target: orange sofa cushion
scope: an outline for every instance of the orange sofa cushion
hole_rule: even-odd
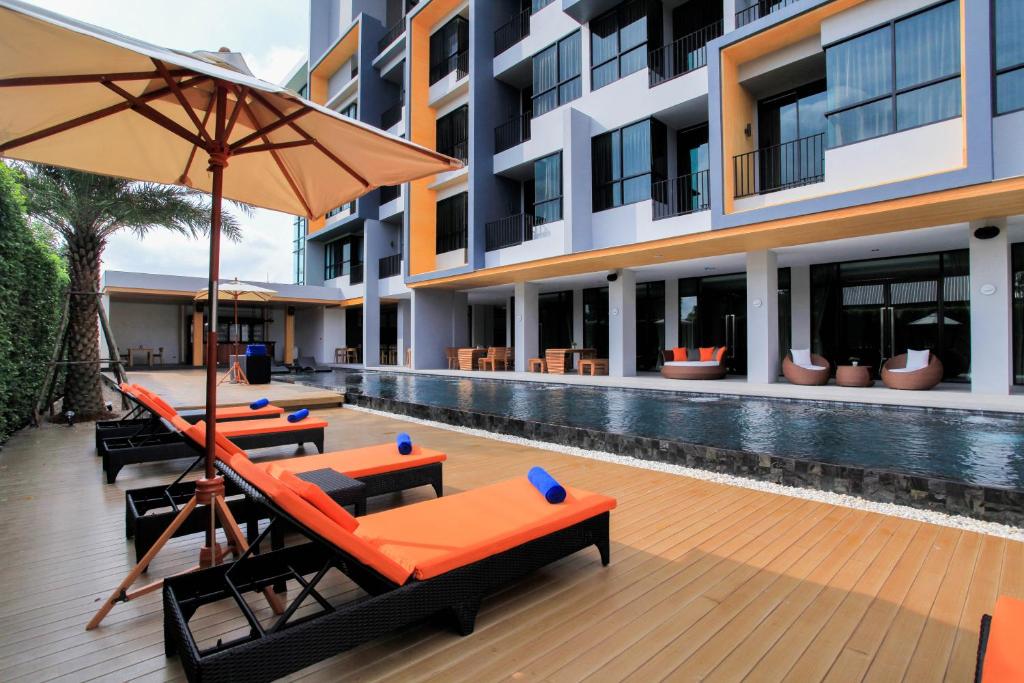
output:
[[[285,416],[274,418],[229,422],[217,425],[217,429],[229,438],[236,436],[245,436],[258,434],[281,433],[327,427],[328,423],[322,420],[308,418],[300,422],[294,423],[289,422]]]
[[[233,453],[226,463],[244,479],[267,495],[272,501],[304,527],[348,553],[362,563],[374,569],[383,576],[398,585],[404,585],[412,572],[397,563],[371,544],[340,526],[282,483],[255,465],[240,453]]]
[[[999,596],[993,616],[982,671],[982,683],[1004,683],[1024,681],[1024,654],[1020,645],[1024,640],[1024,601],[1005,596]]]
[[[281,478],[281,473],[286,472],[298,473],[327,468],[333,469],[353,478],[357,478],[417,467],[446,460],[446,454],[414,445],[411,454],[404,456],[399,454],[396,445],[392,442],[372,446],[292,458],[262,464],[272,476]]]
[[[499,553],[614,509],[616,502],[613,498],[567,487],[567,499],[559,505],[550,505],[525,476],[449,496],[362,517],[355,535],[372,544],[419,579],[428,579]]]
[[[688,349],[679,347],[672,348],[672,360],[676,362],[682,362],[688,360]]]
[[[721,363],[727,348],[728,347],[718,347],[714,355],[714,360]]]
[[[714,355],[715,355],[716,347],[699,347],[700,361],[704,362],[715,360]]]
[[[307,501],[331,520],[347,531],[354,531],[360,523],[342,507],[335,502],[325,491],[315,484],[301,479],[293,473],[285,471],[279,478],[282,483]]]

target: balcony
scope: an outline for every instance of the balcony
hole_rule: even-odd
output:
[[[379,188],[379,204],[383,205],[395,200],[401,195],[401,185],[395,185],[393,186],[383,186]]]
[[[362,263],[357,264],[352,264],[350,269],[349,278],[349,284],[354,285],[363,283],[364,279],[364,268]]]
[[[787,6],[795,3],[798,0],[755,0],[755,2],[750,6],[740,10],[736,13],[736,27],[738,28],[750,23],[757,19],[778,11]]]
[[[522,114],[516,116],[495,128],[495,154],[512,148],[531,139],[531,133],[532,111],[527,111]]]
[[[719,21],[708,25],[669,44],[649,51],[649,88],[678,77],[707,65],[707,43],[723,34],[723,22]]]
[[[390,107],[381,114],[381,128],[386,131],[394,126],[402,120],[404,101],[404,95],[397,103]]]
[[[710,184],[709,171],[698,172],[652,183],[652,207],[653,221],[708,210],[710,206]]]
[[[468,139],[461,140],[448,144],[439,144],[437,150],[439,153],[461,160],[464,165],[468,165]]]
[[[335,216],[336,216],[345,211],[349,214],[354,214],[356,210],[356,201],[351,201],[353,202],[346,203],[328,211],[325,215],[325,219],[330,219]]]
[[[405,17],[388,29],[384,36],[378,41],[378,54],[382,53],[389,46],[397,40],[405,31]]]
[[[456,75],[456,80],[461,80],[467,77],[469,73],[468,50],[464,50],[456,54],[446,58],[430,66],[430,85],[433,85],[449,74],[454,72]]]
[[[734,156],[735,199],[783,190],[821,182],[825,179],[824,159],[825,135],[822,133],[815,135]]]
[[[395,254],[390,256],[382,257],[379,259],[378,272],[378,279],[383,279],[400,275],[402,271],[402,254]]]
[[[526,37],[530,35],[530,19],[532,15],[532,8],[527,8],[514,17],[508,22],[497,29],[494,35],[494,53],[496,56],[502,53]]]
[[[530,214],[518,214],[485,224],[485,251],[493,251],[522,244],[533,239],[533,228],[546,222],[543,218]]]

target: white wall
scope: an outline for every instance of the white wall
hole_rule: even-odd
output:
[[[565,221],[557,221],[536,226],[533,229],[533,239],[526,241],[521,244],[485,253],[485,267],[489,268],[498,266],[525,262],[558,255],[565,253],[563,248],[565,225]]]
[[[321,309],[309,308],[298,308],[295,313],[295,346],[297,350],[298,356],[312,356],[319,362],[324,362],[322,355],[322,343],[324,335],[324,318]]]
[[[993,118],[993,161],[995,178],[1003,178],[1024,175],[1024,116],[1024,110]]]
[[[562,11],[561,2],[553,2],[530,17],[530,34],[494,58],[493,69],[494,75],[499,78],[506,72],[521,62],[551,45],[561,38],[581,29],[581,25]],[[587,36],[585,31],[581,39],[586,40]]]
[[[163,362],[169,364],[183,362],[181,304],[174,304],[111,301],[110,306],[109,317],[116,344],[122,353],[129,347],[150,347],[155,351],[160,347],[164,348]],[[223,316],[225,310],[223,302],[220,309]]]

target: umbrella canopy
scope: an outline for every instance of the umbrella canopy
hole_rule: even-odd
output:
[[[267,302],[278,292],[249,283],[240,282],[236,277],[233,281],[219,284],[217,290],[219,296],[228,298],[238,302]],[[205,300],[209,298],[209,288],[203,288],[196,293],[195,300]]]
[[[309,217],[319,216],[380,186],[398,184],[462,166],[458,161],[347,118],[304,99],[286,89],[251,76],[238,55],[209,52],[185,53],[160,47],[13,0],[0,0],[0,155],[131,179],[183,185],[212,193],[214,175],[206,170],[209,152],[227,153],[230,172],[224,174],[222,196],[261,207]],[[218,92],[223,92],[223,136],[216,133]]]

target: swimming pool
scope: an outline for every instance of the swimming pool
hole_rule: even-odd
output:
[[[1024,421],[1017,415],[975,414],[964,411],[909,409],[845,404],[600,387],[370,371],[337,371],[297,378],[300,382],[381,399],[509,417],[522,420],[723,449],[944,479],[973,485],[1024,490]]]

